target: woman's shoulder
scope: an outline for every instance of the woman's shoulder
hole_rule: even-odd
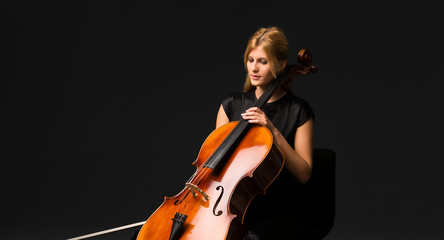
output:
[[[312,108],[308,102],[303,98],[292,94],[291,98],[291,102],[292,108],[295,113],[297,113],[297,124],[295,124],[299,127],[300,126],[311,118],[314,120],[315,118],[315,114]]]
[[[292,93],[287,93],[286,96],[286,100],[291,104],[296,106],[305,107],[310,107],[310,104],[303,98]]]

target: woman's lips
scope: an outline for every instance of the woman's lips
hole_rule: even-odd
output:
[[[251,75],[251,78],[254,80],[256,80],[260,78],[260,76],[256,75]]]

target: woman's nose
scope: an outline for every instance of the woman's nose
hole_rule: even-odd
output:
[[[255,72],[257,72],[259,70],[258,66],[256,62],[254,62],[252,67],[252,71]]]

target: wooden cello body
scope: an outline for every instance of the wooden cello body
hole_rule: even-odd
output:
[[[265,127],[248,123],[248,121],[242,120],[238,122],[231,122],[213,131],[207,138],[201,148],[197,159],[193,164],[198,168],[186,184],[184,189],[174,197],[166,197],[161,205],[148,219],[138,234],[137,240],[225,240],[243,240],[248,232],[243,223],[244,216],[251,201],[259,193],[265,194],[266,189],[278,175],[282,169],[285,160],[283,151],[274,143],[271,132]],[[298,74],[306,74],[317,71],[315,67],[311,65],[311,54],[308,50],[304,49],[298,53],[298,61],[304,65],[287,66],[271,84],[253,106],[262,108],[282,82],[287,79],[287,74],[295,69]]]
[[[171,231],[174,220],[171,219],[179,212],[188,216],[177,235],[177,239],[183,239],[204,240],[243,239],[248,232],[242,224],[245,211],[253,197],[259,193],[263,193],[268,186],[276,177],[282,169],[284,160],[284,154],[274,143],[271,133],[266,127],[254,126],[248,131],[242,141],[240,141],[230,157],[226,161],[223,167],[219,169],[211,169],[202,167],[211,155],[238,123],[232,122],[217,129],[208,137],[202,146],[197,159],[194,163],[198,169],[196,176],[201,176],[190,182],[198,187],[209,197],[208,201],[199,191],[192,192],[187,186],[180,193],[173,197],[166,197],[163,203],[150,217],[140,231],[137,240],[144,240],[150,239],[163,240],[171,239]]]

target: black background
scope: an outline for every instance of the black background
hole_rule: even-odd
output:
[[[241,90],[245,73],[241,59],[249,36],[260,27],[279,26],[284,30],[291,44],[292,63],[298,49],[309,48],[320,72],[299,78],[292,83],[296,93],[310,103],[316,113],[315,147],[333,149],[337,152],[336,185],[337,212],[334,228],[326,239],[441,239],[444,213],[442,192],[443,100],[442,24],[441,9],[430,1],[417,1],[393,3],[386,1],[214,1],[185,1],[69,1],[17,1],[13,3],[2,3],[1,12],[2,49],[1,112],[1,239],[63,239],[144,220],[161,204],[163,197],[175,195],[194,171],[192,164],[197,155],[201,144],[213,129],[220,99],[227,93]],[[127,231],[108,236],[102,239],[128,239],[133,232]]]

